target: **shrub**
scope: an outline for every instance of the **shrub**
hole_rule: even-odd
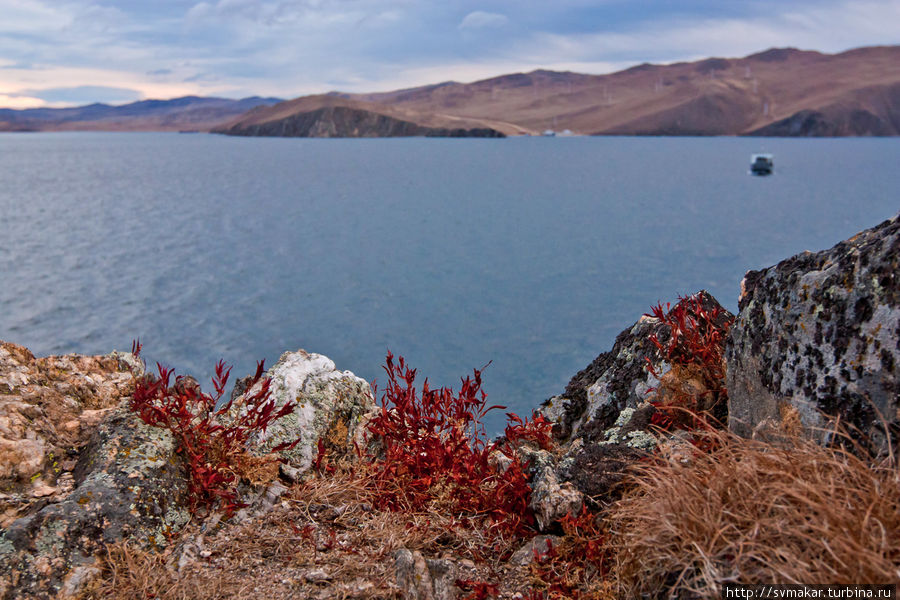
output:
[[[416,370],[409,368],[401,356],[395,364],[393,355],[388,353],[386,361],[387,385],[381,400],[381,411],[367,426],[380,442],[382,452],[376,461],[373,482],[379,507],[394,510],[442,510],[461,516],[462,520],[487,518],[490,522],[490,531],[497,535],[520,535],[529,530],[535,521],[529,506],[530,491],[524,466],[509,443],[487,443],[482,420],[489,411],[505,407],[487,405],[487,394],[481,390],[481,371],[476,369],[471,377],[464,378],[458,394],[449,388],[431,389],[426,379],[420,395],[415,386]],[[506,431],[521,439],[549,440],[549,423],[543,420],[524,421],[513,415],[514,424]],[[497,451],[507,458],[505,468],[495,468]]]
[[[560,522],[564,535],[558,545],[553,545],[548,539],[546,549],[541,551],[535,550],[535,559],[530,566],[538,589],[531,596],[536,600],[599,600],[611,597],[608,576],[610,558],[607,546],[607,537],[598,523],[598,516],[584,507],[580,515],[567,515]]]
[[[708,308],[704,301],[707,296],[703,292],[682,298],[673,308],[668,302],[665,309],[659,304],[651,308],[651,313],[644,316],[653,316],[666,326],[668,335],[662,341],[656,334],[650,335],[650,341],[673,368],[665,376],[657,372],[649,358],[645,358],[648,370],[660,380],[656,399],[651,402],[657,409],[651,419],[652,423],[664,429],[679,427],[687,429],[708,429],[714,421],[723,421],[726,401],[724,346],[728,331],[735,319],[717,305]]]
[[[189,498],[192,511],[218,503],[228,516],[244,505],[238,500],[237,487],[241,474],[248,474],[276,461],[275,457],[252,458],[247,452],[247,444],[256,434],[265,432],[268,425],[293,411],[296,404],[289,402],[280,407],[270,398],[269,380],[263,377],[264,362],[260,361],[248,390],[260,383],[255,392],[248,391],[238,401],[241,405],[233,407],[231,400],[216,408],[224,393],[231,369],[221,361],[216,366],[213,380],[215,395],[205,394],[192,379],[178,376],[170,386],[172,371],[158,364],[158,377],[148,375],[138,379],[130,406],[146,424],[170,430],[176,440],[178,451],[184,458],[189,474]],[[294,446],[296,442],[278,445],[272,453]],[[141,350],[137,341],[134,347],[136,355]]]

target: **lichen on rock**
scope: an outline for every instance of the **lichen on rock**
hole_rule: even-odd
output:
[[[877,454],[897,445],[900,438],[900,283],[900,217],[896,217],[819,253],[804,252],[765,270],[748,272],[742,283],[740,313],[732,330],[727,352],[727,384],[729,392],[729,428],[746,437],[781,424],[783,414],[796,414],[807,432],[825,438],[830,421],[838,417],[858,443]]]
[[[615,496],[617,486],[629,466],[657,446],[660,432],[652,426],[651,418],[656,410],[650,402],[666,404],[673,399],[703,396],[707,390],[693,376],[691,369],[669,362],[657,345],[651,341],[654,336],[665,347],[671,335],[670,326],[654,316],[644,315],[633,325],[619,334],[611,351],[600,354],[591,364],[571,379],[563,395],[552,398],[541,407],[542,414],[554,422],[554,437],[569,451],[556,469],[560,482],[571,482],[575,489],[596,501],[608,500]],[[719,328],[733,317],[708,292],[702,291],[681,300],[687,303],[695,302],[708,315],[718,314],[715,325]],[[705,410],[711,407],[696,406],[687,408]]]
[[[278,444],[300,440],[295,447],[281,454],[301,471],[308,469],[316,458],[319,439],[327,440],[330,446],[342,446],[345,452],[352,452],[354,442],[359,443],[361,431],[360,425],[374,408],[374,396],[368,382],[348,371],[339,371],[332,360],[322,355],[299,350],[284,353],[279,360],[265,375],[271,380],[270,392],[278,408],[291,401],[298,405],[293,412],[270,425],[265,432],[256,439],[251,450],[257,453],[265,453]]]
[[[160,546],[190,518],[185,508],[186,479],[169,433],[144,425],[124,404],[134,385],[130,362],[120,356],[92,357],[73,355],[36,358],[23,347],[0,342],[0,406],[4,438],[29,449],[21,440],[39,441],[42,454],[36,462],[13,465],[0,461],[0,468],[6,476],[0,501],[5,513],[0,532],[0,598],[43,598],[61,593],[72,594],[97,572],[93,567],[95,553],[126,537],[143,546]]]

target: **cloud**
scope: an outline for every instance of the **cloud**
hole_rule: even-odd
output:
[[[45,106],[46,102],[39,98],[32,97],[21,95],[9,95],[0,93],[0,107],[18,109],[36,108]]]
[[[459,24],[458,28],[462,30],[469,29],[497,28],[505,25],[509,21],[508,17],[502,14],[482,11],[473,11],[466,15]]]
[[[791,0],[721,3],[712,0],[648,1],[653,10],[638,9],[623,0],[532,0],[452,3],[409,0],[169,0],[162,2],[95,0],[0,0],[0,103],[40,102],[41,96],[23,92],[79,88],[99,94],[88,100],[127,101],[134,97],[109,90],[130,90],[146,98],[223,94],[292,96],[333,90],[363,92],[415,86],[447,80],[472,81],[511,72],[546,68],[603,74],[642,62],[670,62],[712,56],[741,56],[773,46],[793,46],[835,53],[855,46],[899,43],[895,24],[900,21],[900,0]],[[57,105],[72,94],[52,95]]]
[[[48,104],[64,104],[75,105],[99,102],[113,104],[132,102],[142,98],[141,92],[134,89],[104,86],[84,85],[86,86],[67,87],[26,90],[23,93],[41,100]]]
[[[596,60],[617,62],[668,62],[697,59],[710,56],[739,57],[776,46],[790,46],[827,52],[839,52],[855,46],[897,43],[896,23],[900,21],[900,2],[870,1],[856,0],[852,2],[835,2],[806,9],[796,6],[785,6],[782,10],[754,16],[689,18],[683,15],[636,24],[632,27],[608,31],[569,34],[541,31],[512,50],[519,57],[530,60],[541,58],[548,62],[591,62]],[[834,23],[842,23],[841,28],[835,28]]]

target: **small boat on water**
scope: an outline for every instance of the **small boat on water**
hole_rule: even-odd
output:
[[[755,154],[751,156],[751,163],[750,170],[753,175],[772,175],[774,168],[773,154]]]

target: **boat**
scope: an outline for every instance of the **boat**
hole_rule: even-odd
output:
[[[751,156],[751,163],[750,170],[753,175],[770,175],[773,173],[774,167],[773,155],[769,154],[755,154]]]

